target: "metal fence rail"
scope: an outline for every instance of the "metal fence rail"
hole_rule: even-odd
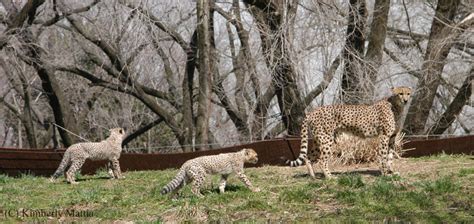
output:
[[[280,138],[270,140],[260,141],[252,143],[213,150],[188,153],[162,154],[122,153],[120,160],[122,170],[127,171],[150,170],[160,170],[172,168],[179,168],[185,161],[199,156],[216,154],[237,151],[243,148],[253,148],[258,154],[259,158],[259,162],[252,166],[273,165],[284,165],[284,158],[294,159],[299,155],[300,138]],[[0,173],[13,176],[17,176],[23,173],[38,175],[51,175],[58,166],[62,158],[64,150],[54,151],[50,149],[24,149],[0,148]],[[416,149],[408,151],[402,156],[407,157],[416,157],[437,154],[443,152],[447,154],[474,154],[474,135],[468,136],[440,139],[420,140],[413,140],[405,144],[404,148],[409,149],[414,148]],[[82,174],[92,174],[98,169],[105,166],[106,161],[87,161],[82,168]]]

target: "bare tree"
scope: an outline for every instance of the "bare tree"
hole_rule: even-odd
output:
[[[466,29],[473,22],[473,18],[457,24],[453,21],[461,1],[455,0],[440,0],[436,8],[436,12],[432,22],[430,34],[421,70],[421,75],[418,80],[416,93],[413,98],[407,117],[405,129],[408,133],[421,134],[425,132],[425,128],[433,103],[436,94],[441,81],[441,74],[446,63],[446,59],[451,49],[454,45],[455,41]]]
[[[105,137],[107,128],[124,126],[129,134],[123,144],[131,151],[153,151],[154,146],[191,151],[290,134],[297,135],[306,109],[333,103],[367,103],[386,95],[389,87],[400,85],[418,86],[404,127],[412,133],[432,134],[469,132],[472,127],[472,102],[468,100],[472,94],[472,59],[474,45],[469,38],[472,33],[472,7],[466,0],[433,2],[352,0],[348,1],[317,1],[249,0],[149,1],[141,2],[125,0],[104,1],[92,0],[81,2],[65,0],[43,1],[24,0],[20,5],[4,0],[0,9],[0,49],[5,59],[2,65],[2,98],[0,113],[4,118],[1,137],[26,142],[31,146],[41,147],[55,142],[54,132],[58,131],[65,146],[79,140],[62,127],[86,139],[97,140]]]
[[[212,83],[211,68],[211,48],[210,23],[212,18],[210,15],[211,11],[209,0],[197,0],[197,21],[198,25],[197,32],[199,67],[199,87],[197,116],[196,127],[196,143],[199,145],[207,144],[209,141],[208,135],[210,110],[210,91]],[[207,146],[201,146],[202,149],[207,149]]]
[[[368,14],[365,0],[351,0],[349,5],[348,22],[346,33],[346,41],[343,54],[344,62],[344,72],[341,85],[342,93],[342,101],[351,104],[372,102],[373,100],[377,77],[377,72],[382,62],[383,50],[385,43],[388,17],[390,6],[390,0],[375,1],[372,12],[372,22],[370,26],[369,35],[365,35],[367,15]],[[366,48],[365,44],[366,40],[368,43]]]
[[[244,1],[253,7],[249,8],[257,22],[259,29],[263,53],[265,57],[267,65],[270,69],[274,88],[278,101],[283,123],[288,134],[298,134],[301,122],[304,116],[304,106],[301,94],[298,90],[297,81],[297,75],[292,56],[292,48],[290,44],[291,38],[291,28],[297,7],[297,1]]]

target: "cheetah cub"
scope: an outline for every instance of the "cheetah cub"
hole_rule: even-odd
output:
[[[106,139],[100,142],[86,142],[74,144],[69,147],[64,154],[63,158],[58,168],[49,180],[52,182],[68,169],[65,175],[67,181],[72,184],[78,184],[75,180],[75,174],[82,166],[87,159],[94,160],[109,160],[109,164],[111,164],[109,172],[116,179],[122,178],[119,162],[119,158],[122,150],[122,141],[124,137],[124,130],[121,128],[110,129],[110,136]]]
[[[253,192],[259,192],[260,188],[253,187],[250,181],[243,172],[244,163],[249,163],[256,164],[258,160],[256,152],[252,149],[244,149],[234,153],[224,153],[216,155],[198,157],[187,161],[183,164],[175,178],[164,187],[161,192],[163,195],[171,192],[175,193],[188,182],[192,182],[192,193],[199,197],[203,196],[200,192],[200,188],[208,174],[221,174],[221,181],[219,185],[219,189],[220,193],[224,193],[227,179],[231,173],[235,172],[243,183]]]

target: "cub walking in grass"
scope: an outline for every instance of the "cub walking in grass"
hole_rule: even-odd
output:
[[[122,178],[119,162],[119,158],[122,150],[122,141],[125,134],[123,128],[110,129],[110,136],[106,139],[100,142],[86,142],[74,144],[69,147],[64,154],[63,158],[58,168],[49,180],[53,181],[65,172],[66,180],[72,184],[78,184],[75,180],[75,174],[82,166],[87,159],[96,160],[109,160],[111,172],[112,176],[117,179]],[[68,168],[67,172],[64,171]]]
[[[220,193],[224,193],[227,179],[230,174],[234,172],[237,174],[240,179],[251,191],[256,192],[260,191],[260,189],[252,186],[252,184],[243,172],[244,163],[250,163],[254,164],[258,162],[257,153],[252,149],[241,149],[243,150],[233,153],[224,153],[216,155],[204,156],[189,160],[183,164],[175,178],[164,187],[161,192],[163,195],[173,191],[175,193],[188,182],[192,182],[192,193],[200,197],[204,196],[200,192],[200,188],[208,174],[221,174],[221,181],[219,187]]]

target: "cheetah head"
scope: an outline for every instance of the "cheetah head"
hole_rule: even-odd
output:
[[[115,136],[119,139],[122,140],[124,138],[125,134],[125,132],[123,128],[114,128],[109,130],[110,132],[110,136]]]
[[[248,148],[241,150],[244,151],[245,158],[245,162],[255,164],[258,162],[258,158],[257,154],[253,149]]]
[[[398,96],[399,102],[401,102],[404,106],[407,103],[410,98],[411,92],[412,92],[411,88],[407,87],[395,87],[391,89],[393,93],[393,94]]]

